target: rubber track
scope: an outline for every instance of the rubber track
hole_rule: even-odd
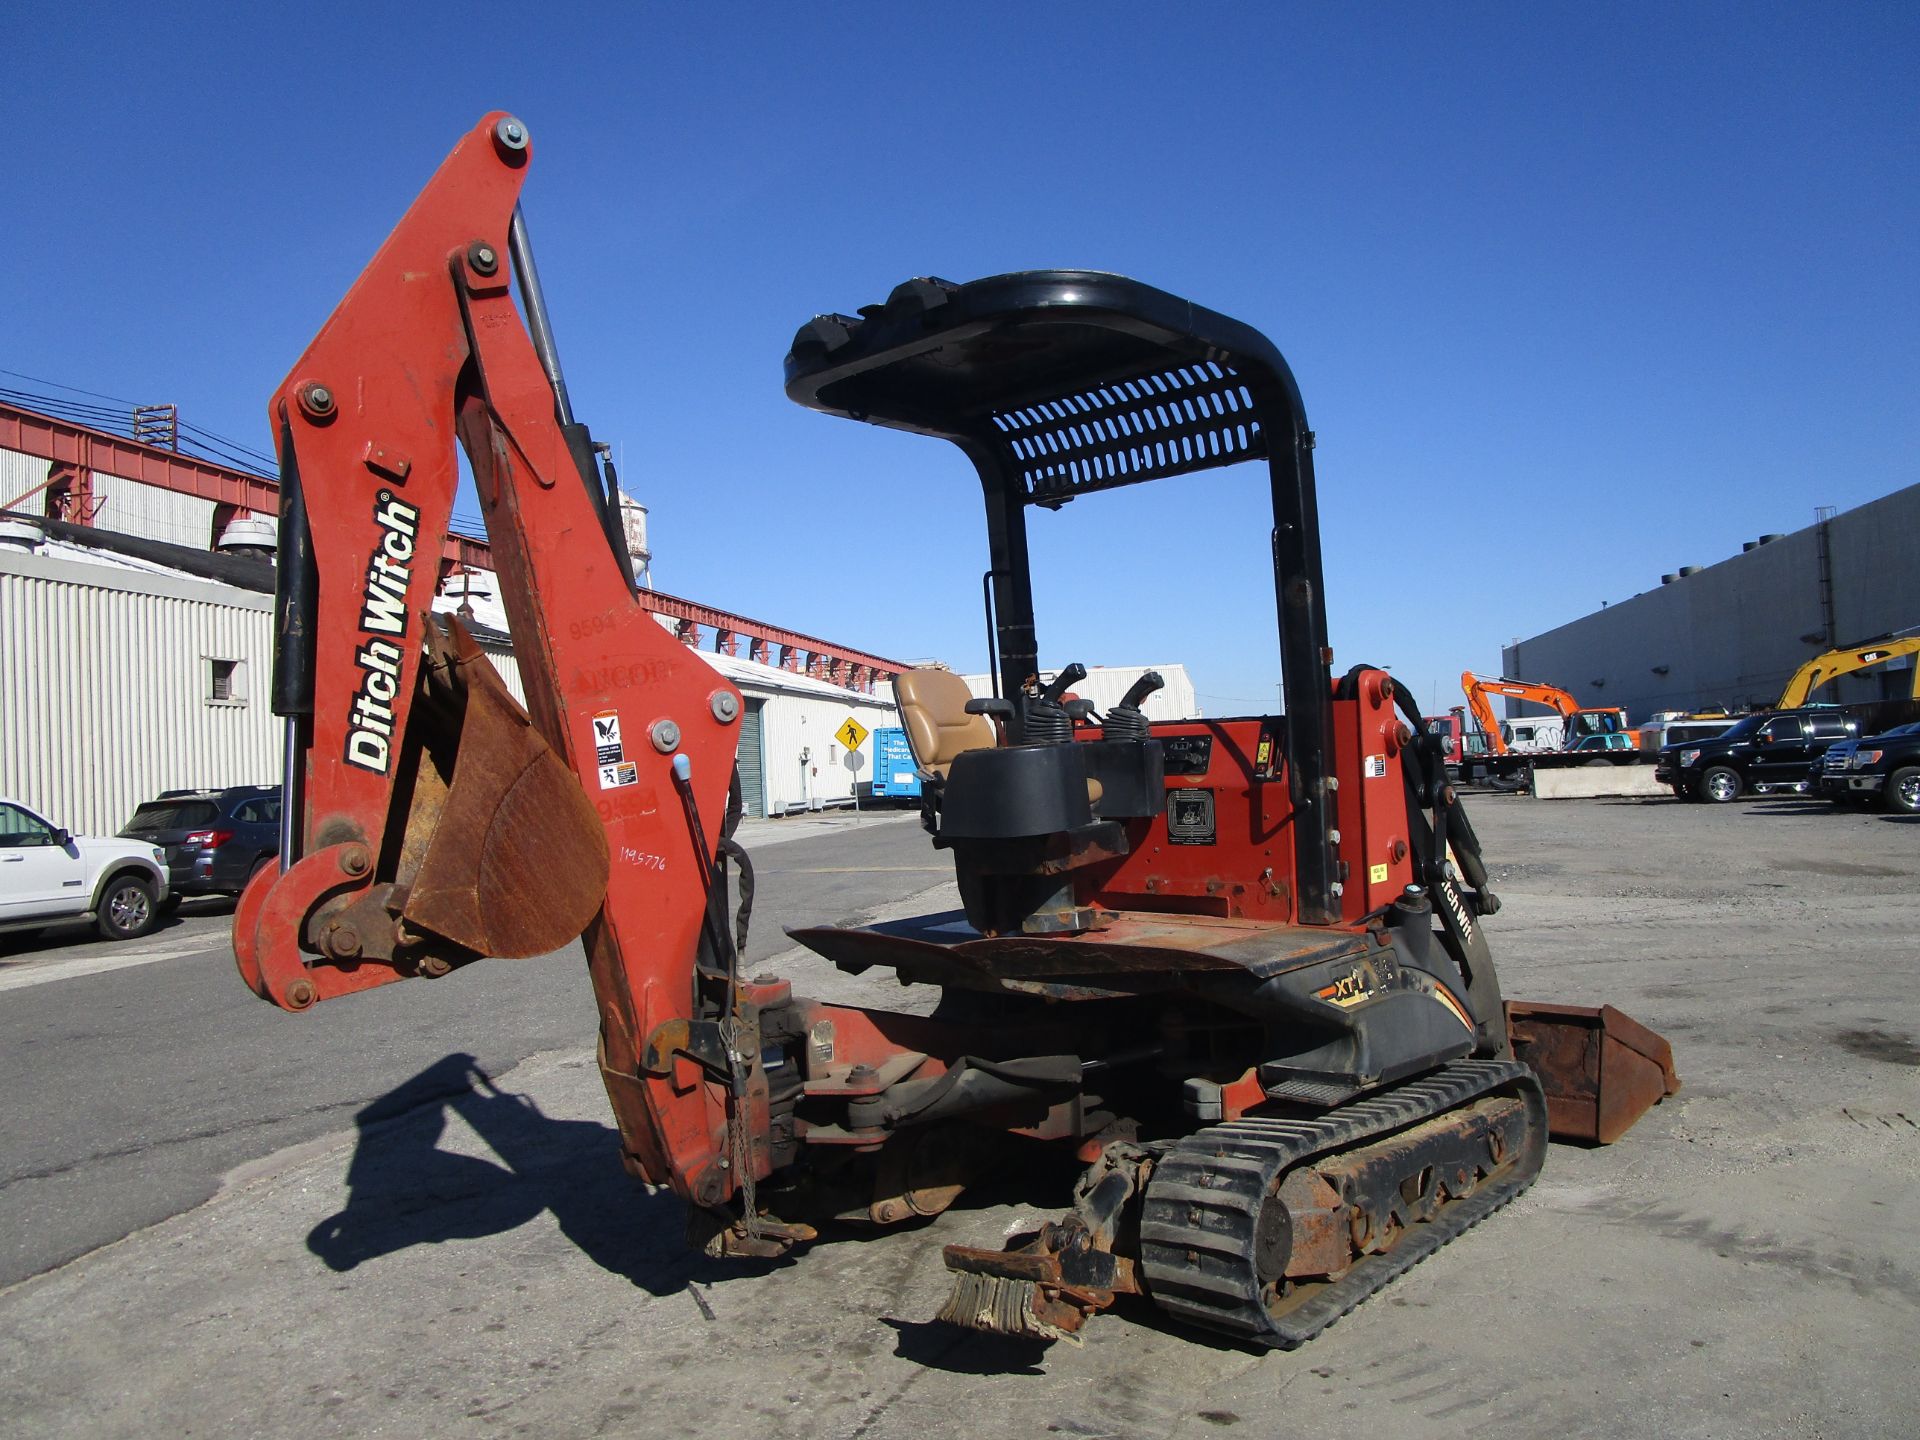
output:
[[[1316,1335],[1386,1284],[1525,1190],[1538,1173],[1548,1139],[1545,1103],[1538,1082],[1526,1065],[1512,1061],[1460,1061],[1419,1079],[1311,1119],[1247,1118],[1205,1129],[1183,1139],[1157,1163],[1147,1189],[1141,1220],[1141,1263],[1147,1286],[1156,1305],[1183,1320],[1270,1347],[1293,1348]],[[1263,1304],[1251,1256],[1257,1215],[1276,1177],[1305,1160],[1367,1143],[1502,1089],[1517,1092],[1528,1108],[1529,1151],[1505,1178],[1484,1180],[1468,1198],[1451,1202],[1434,1220],[1410,1226],[1392,1251],[1360,1258],[1348,1272],[1276,1319]]]

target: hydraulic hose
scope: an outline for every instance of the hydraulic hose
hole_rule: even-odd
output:
[[[735,919],[735,955],[744,955],[747,943],[755,890],[754,871],[747,851],[729,836],[719,841],[718,850],[720,855],[729,858],[740,868],[740,878],[738,887],[739,899]],[[721,885],[725,887],[724,864],[721,871]]]

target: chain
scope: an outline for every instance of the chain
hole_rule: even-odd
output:
[[[729,1059],[731,1084],[728,1122],[731,1156],[742,1204],[742,1226],[747,1239],[757,1240],[762,1234],[757,1205],[752,1149],[747,1127],[747,1093],[748,1069],[739,1052],[739,1041],[750,1032],[734,1015],[728,1019],[724,1031]]]

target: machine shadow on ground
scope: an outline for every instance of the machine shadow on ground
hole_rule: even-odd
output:
[[[712,1261],[686,1244],[684,1205],[668,1192],[647,1193],[621,1165],[619,1133],[607,1123],[551,1118],[530,1097],[499,1087],[471,1054],[454,1051],[367,1105],[355,1117],[359,1136],[347,1172],[347,1205],[314,1226],[305,1239],[310,1252],[337,1273],[410,1247],[502,1235],[550,1212],[565,1237],[595,1264],[655,1296],[762,1276],[797,1260]],[[898,1355],[965,1374],[1029,1370],[1043,1349],[938,1325],[901,1322]],[[961,1211],[1017,1203],[1028,1194],[1023,1180],[1002,1170],[969,1189],[952,1208]],[[1064,1194],[1076,1167],[1051,1156],[1029,1155],[1015,1168],[1025,1180],[1041,1172]],[[494,1153],[489,1159],[441,1148],[452,1115],[464,1120]],[[828,1222],[818,1245],[872,1243],[884,1236],[867,1228]],[[883,1232],[897,1235],[938,1223],[928,1216]],[[1143,1303],[1137,1318],[1158,1325],[1159,1313]]]
[[[656,1296],[677,1293],[692,1280],[711,1282],[752,1273],[753,1266],[720,1268],[689,1250],[684,1241],[684,1209],[668,1193],[646,1194],[621,1165],[618,1132],[598,1122],[553,1119],[526,1096],[499,1088],[470,1054],[455,1051],[364,1107],[355,1118],[360,1135],[347,1174],[350,1191],[346,1207],[317,1224],[307,1236],[308,1249],[334,1271],[348,1271],[369,1260],[415,1246],[501,1235],[551,1211],[565,1237],[598,1265]],[[439,1146],[453,1114],[465,1121],[491,1148],[498,1161],[453,1152]]]

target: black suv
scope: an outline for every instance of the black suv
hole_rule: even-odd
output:
[[[1858,721],[1848,713],[1828,708],[1777,711],[1745,717],[1716,737],[1661,747],[1656,760],[1655,780],[1669,785],[1680,799],[1725,803],[1746,793],[1763,794],[1784,790],[1805,793],[1810,787],[1809,775],[1813,762],[1836,742],[1858,737]]]
[[[177,895],[239,894],[257,869],[278,857],[281,792],[278,786],[250,785],[217,790],[171,790],[140,806],[119,833],[165,849],[171,888]]]
[[[1848,795],[1857,802],[1869,803],[1876,798],[1888,809],[1905,814],[1920,813],[1920,722],[1914,722],[1863,740],[1855,746],[1843,776],[1836,777],[1846,785]]]

